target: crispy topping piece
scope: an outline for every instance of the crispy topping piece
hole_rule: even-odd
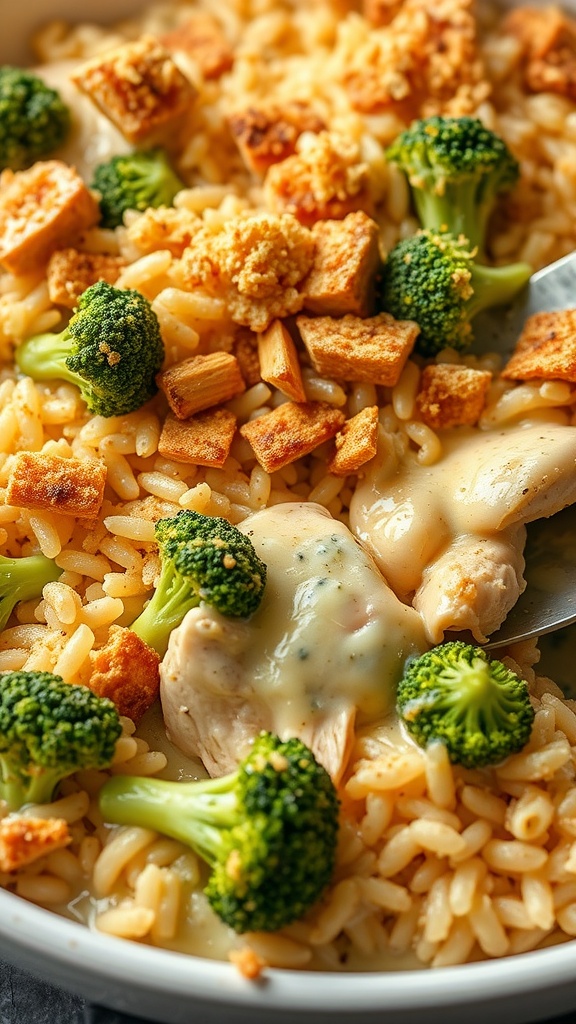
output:
[[[375,277],[380,264],[378,225],[361,210],[347,215],[343,220],[318,221],[312,228],[312,234],[317,246],[313,265],[304,285],[304,309],[317,314],[336,316],[347,314],[366,317],[374,312],[375,302]]]
[[[353,417],[345,422],[342,428],[336,435],[334,441],[334,453],[327,464],[329,472],[338,476],[345,476],[358,471],[358,469],[376,455],[378,436],[378,416],[379,410],[377,406],[364,408]]]
[[[296,403],[286,402],[272,411],[246,423],[240,428],[240,432],[249,442],[259,463],[267,473],[272,473],[308,454],[321,444],[335,435],[344,424],[345,416],[340,410],[321,402]]]
[[[169,414],[164,423],[158,445],[159,453],[170,460],[190,464],[221,468],[228,457],[236,429],[236,416],[229,410],[221,408],[198,414],[190,419],[183,421]]]
[[[159,655],[131,630],[117,625],[111,625],[109,631],[107,642],[103,647],[90,653],[91,673],[86,685],[98,696],[110,698],[114,703],[120,715],[128,716],[134,723],[138,721],[158,697],[160,681],[159,674]]]
[[[315,317],[299,316],[296,322],[313,366],[319,374],[347,381],[365,381],[386,386],[395,386],[419,333],[419,326],[414,321],[397,321],[390,314],[381,313],[374,317],[363,319],[349,314],[338,320],[331,317]]]
[[[232,350],[238,361],[242,375],[247,387],[251,387],[261,381],[260,366],[258,352],[258,336],[249,330],[239,332],[235,340]]]
[[[509,380],[556,379],[576,382],[576,308],[556,311],[536,313],[527,319],[512,356],[502,371],[501,377]]]
[[[424,367],[416,399],[416,408],[422,420],[433,429],[444,429],[464,425],[474,425],[478,420],[483,410],[492,378],[492,374],[488,371],[477,370],[463,366],[447,364],[435,364]]]
[[[39,452],[19,452],[14,458],[8,480],[6,495],[7,502],[17,507],[37,509],[45,509],[80,518],[93,518],[97,516],[102,505],[106,475],[106,468],[102,461],[96,460],[87,461],[74,458],[64,458]]]
[[[126,232],[129,242],[135,246],[143,256],[158,250],[169,250],[175,258],[180,258],[202,225],[202,219],[191,211],[169,207],[148,208],[129,225]]]
[[[53,251],[74,240],[81,232],[97,223],[100,217],[98,203],[75,170],[58,160],[36,162],[30,169],[14,173],[6,170],[0,177],[0,264],[7,270],[15,274],[30,273],[45,264]]]
[[[299,136],[304,132],[318,133],[327,127],[324,122],[308,103],[296,100],[282,105],[271,103],[258,106],[252,105],[245,109],[236,111],[229,117],[229,126],[245,163],[248,169],[259,175],[264,175],[270,166],[279,162],[294,154]]]
[[[176,29],[162,36],[161,41],[168,51],[180,52],[193,59],[197,64],[204,79],[209,80],[218,78],[232,68],[234,59],[232,49],[218,20],[206,12],[198,11]]]
[[[280,320],[275,320],[266,331],[259,335],[258,342],[258,351],[261,370],[261,379],[271,384],[295,402],[304,402],[306,398],[299,361],[295,344],[288,330]]]
[[[566,15],[556,6],[542,8],[520,7],[510,12],[504,23],[505,31],[517,37],[522,45],[525,59],[522,63],[525,83],[528,89],[534,92],[554,92],[576,100],[576,21]]]
[[[158,385],[165,394],[173,413],[178,419],[186,420],[196,413],[227,401],[246,389],[237,360],[232,354],[218,351],[210,354],[193,356],[170,367],[156,376]]]
[[[81,252],[74,248],[66,248],[53,253],[49,261],[47,271],[49,296],[52,303],[70,308],[74,308],[81,294],[90,286],[98,281],[103,280],[110,284],[115,284],[120,274],[127,264],[123,257],[107,254]]]
[[[71,75],[72,80],[131,143],[148,145],[174,138],[174,134],[180,127],[196,96],[196,90],[189,80],[184,76],[163,46],[155,38],[146,36],[99,55],[83,65]]]
[[[66,820],[55,818],[47,819],[23,816],[9,816],[0,820],[0,872],[12,873],[57,849],[67,846],[72,840]]]

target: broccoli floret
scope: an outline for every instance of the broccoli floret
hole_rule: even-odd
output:
[[[88,687],[66,683],[61,677],[48,672],[30,671],[15,671],[0,674],[0,798],[6,801],[10,810],[17,810],[26,803],[49,803],[59,782],[76,771],[86,769],[102,769],[109,766],[114,755],[116,742],[122,731],[118,713],[112,701],[95,695]]]
[[[155,377],[163,362],[164,350],[157,318],[148,300],[138,291],[118,289],[100,280],[81,295],[76,309],[66,328],[59,334],[50,333],[35,336],[26,340],[16,349],[15,358],[20,371],[36,380],[65,380],[78,386],[90,412],[106,417],[125,414],[138,409],[157,392]]]
[[[105,822],[153,828],[192,847],[213,869],[204,892],[217,915],[236,932],[276,930],[303,915],[321,895],[333,872],[338,831],[338,798],[329,775],[299,738],[282,741],[271,733],[260,733],[251,750],[234,773],[208,781],[174,782],[145,778],[118,776],[106,783],[100,792],[100,808]]]
[[[101,224],[106,228],[114,228],[122,224],[124,212],[129,209],[143,211],[150,207],[170,206],[177,192],[184,188],[184,184],[176,175],[169,163],[166,154],[162,149],[158,148],[146,151],[139,151],[126,155],[116,156],[96,168],[92,187],[100,193]]]
[[[69,131],[71,122],[69,110],[56,90],[50,88],[36,75],[16,67],[0,66],[0,169],[7,168],[18,170],[29,166],[37,160],[50,154],[64,141]]]
[[[0,556],[0,631],[4,629],[16,604],[40,596],[45,585],[58,579],[61,571],[52,560],[39,554],[24,557],[14,558]]]
[[[529,279],[533,269],[528,264],[518,263],[502,267],[487,267],[475,263],[474,254],[465,238],[423,230],[397,244],[389,253],[383,269],[381,283],[381,307],[398,319],[410,319],[419,324],[421,330],[416,342],[416,351],[425,356],[432,356],[447,346],[462,351],[474,340],[471,320],[484,308],[509,303]]]
[[[459,641],[450,641],[436,647],[409,663],[397,691],[397,707],[400,717],[413,739],[422,747],[439,740],[445,744],[451,762],[469,768],[498,764],[510,755],[522,749],[530,737],[534,715],[526,683],[500,661],[491,659],[482,648]]]
[[[266,566],[257,555],[250,540],[225,519],[182,510],[176,516],[158,520],[155,526],[155,536],[158,543],[161,562],[161,572],[155,592],[145,609],[130,628],[162,656],[166,651],[170,633],[183,619],[187,611],[203,602],[213,607],[223,615],[236,618],[247,618],[256,611],[262,599],[266,578]]]
[[[435,116],[414,123],[397,137],[387,151],[387,159],[401,168],[408,177],[417,214],[423,228],[465,236],[482,253],[489,218],[499,195],[510,190],[519,178],[519,166],[503,139],[484,126],[480,120],[470,117],[455,118]]]

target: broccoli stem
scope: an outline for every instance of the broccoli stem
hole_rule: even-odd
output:
[[[471,183],[466,182],[459,185],[451,183],[448,192],[441,193],[423,188],[413,188],[412,193],[417,215],[422,225],[431,230],[441,232],[449,231],[456,237],[462,235],[467,238],[471,248],[477,248],[481,256],[486,226],[486,212],[478,202],[478,198]],[[487,209],[491,205],[486,203]]]
[[[25,341],[16,349],[15,358],[17,364],[22,373],[36,380],[64,380],[76,385],[85,386],[85,381],[67,368],[66,359],[70,356],[72,340],[66,329],[59,334],[45,333],[30,338]]]
[[[62,778],[62,772],[58,770],[51,770],[43,768],[41,773],[37,775],[27,775],[24,779],[20,779],[11,772],[5,760],[0,755],[0,764],[2,768],[2,798],[6,803],[10,812],[15,811],[28,804],[43,804],[51,802],[55,788]]]
[[[471,266],[472,273],[471,282],[474,292],[467,304],[468,317],[471,320],[484,309],[495,306],[506,305],[514,299],[522,287],[526,285],[534,269],[528,264],[519,262],[508,266],[492,267],[475,264]]]
[[[18,602],[32,599],[40,595],[45,585],[58,579],[61,573],[60,568],[50,559],[43,555],[39,554],[18,558],[11,558],[0,556],[0,630],[4,629],[12,611]]]
[[[163,566],[158,584],[150,601],[130,628],[162,657],[166,652],[171,631],[179,625],[187,611],[199,605],[200,599],[190,586],[175,570],[171,562],[166,562]]]

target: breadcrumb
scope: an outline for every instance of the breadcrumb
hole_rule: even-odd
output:
[[[137,248],[142,256],[158,250],[169,250],[175,258],[180,258],[202,226],[202,219],[190,210],[167,207],[149,208],[131,222],[126,230],[127,240]]]
[[[266,966],[266,961],[261,958],[255,951],[248,946],[245,946],[240,949],[231,949],[228,954],[230,962],[235,965],[239,972],[245,979],[253,981],[258,980],[261,976]]]
[[[57,818],[47,819],[29,816],[8,816],[0,820],[0,872],[12,873],[57,849],[67,846],[72,840],[67,821]]]
[[[82,252],[74,248],[66,248],[54,252],[50,258],[47,270],[48,287],[50,300],[55,304],[71,308],[75,307],[80,296],[89,286],[101,280],[114,285],[127,263],[122,257],[108,254]]]
[[[234,60],[233,51],[219,21],[208,12],[198,11],[176,29],[163,35],[160,41],[169,51],[181,52],[196,62],[204,79],[208,80],[217,79],[232,68]]]
[[[160,657],[155,651],[131,630],[117,625],[112,625],[109,630],[107,642],[103,647],[89,654],[91,670],[87,685],[97,696],[110,698],[114,703],[120,715],[126,716],[136,723],[154,702],[158,698],[160,684],[159,669]]]
[[[542,8],[520,7],[510,12],[504,23],[504,31],[514,35],[521,43],[523,53],[521,63],[525,85],[532,92],[551,92],[566,96],[572,100],[576,100],[576,20],[569,17],[556,6]]]
[[[320,133],[326,127],[324,121],[309,104],[302,101],[295,100],[281,105],[277,103],[262,104],[258,106],[253,104],[246,108],[238,110],[231,114],[228,121],[232,134],[248,169],[259,175],[263,175],[271,165],[279,162],[294,154],[298,138],[304,132]]]

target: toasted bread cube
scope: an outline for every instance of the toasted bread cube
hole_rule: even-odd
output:
[[[280,320],[275,320],[266,331],[258,336],[258,349],[262,380],[273,385],[295,402],[304,402],[306,398],[302,376],[295,344],[286,327]]]
[[[422,373],[416,398],[416,409],[422,420],[433,429],[446,429],[458,426],[476,424],[484,408],[492,377],[491,372],[450,364],[433,364],[425,367]]]
[[[85,253],[73,248],[66,248],[53,253],[49,261],[47,271],[48,287],[50,300],[55,304],[71,308],[75,307],[80,296],[89,286],[101,280],[113,285],[127,264],[121,256],[96,253]]]
[[[536,313],[527,319],[512,356],[502,371],[502,378],[512,380],[555,379],[576,382],[576,309],[562,310]]]
[[[15,456],[8,479],[6,497],[8,503],[17,507],[48,510],[80,518],[93,518],[97,516],[102,505],[107,469],[101,460],[86,461],[74,458],[64,458],[40,452],[20,452]]]
[[[387,386],[395,386],[419,333],[419,326],[414,321],[397,321],[390,314],[381,313],[376,316],[364,319],[349,314],[338,320],[331,317],[311,318],[299,315],[296,322],[313,366],[318,373],[341,380],[359,382],[367,382]]]
[[[146,36],[108,51],[90,60],[71,75],[72,80],[131,143],[149,145],[163,141],[172,140],[180,127],[196,96],[196,89],[182,73],[163,46],[153,37]]]
[[[169,413],[164,423],[157,448],[161,455],[173,461],[197,465],[221,468],[228,457],[236,429],[236,416],[229,410],[222,408],[201,413],[183,422]]]
[[[28,816],[8,816],[0,820],[0,872],[12,873],[57,849],[67,846],[72,840],[67,821],[59,818],[43,818]]]
[[[199,67],[204,79],[209,80],[218,78],[232,68],[234,59],[232,49],[218,20],[207,12],[197,11],[178,28],[161,36],[161,42],[169,52],[181,52],[195,61]]]
[[[328,469],[330,473],[339,476],[344,476],[357,472],[359,468],[376,455],[378,438],[378,416],[379,410],[377,406],[365,408],[344,423],[343,427],[336,435],[334,441],[334,452],[328,462]]]
[[[229,126],[245,163],[248,169],[259,175],[264,175],[270,166],[279,162],[294,154],[299,136],[306,131],[318,133],[326,127],[324,122],[314,110],[305,102],[296,100],[282,105],[275,103],[253,105],[232,114],[229,118]]]
[[[375,311],[375,277],[381,261],[380,256],[377,224],[361,210],[347,215],[343,220],[318,221],[312,228],[316,249],[313,266],[304,284],[304,309],[315,314],[335,316],[350,314],[366,318]]]
[[[279,406],[274,410],[244,424],[240,429],[240,433],[250,444],[259,463],[267,473],[272,473],[308,454],[327,440],[334,436],[343,425],[345,417],[341,411],[325,403],[320,402],[296,403],[288,402]]]
[[[251,387],[261,381],[260,365],[258,353],[258,335],[248,330],[238,334],[234,343],[232,351],[238,361],[241,373],[247,387]]]
[[[193,356],[177,364],[158,374],[156,383],[165,394],[173,413],[178,419],[186,420],[196,413],[227,401],[245,390],[245,384],[241,374],[238,362],[233,355],[223,352],[216,352],[205,355]]]
[[[160,658],[157,652],[131,630],[117,625],[112,625],[109,630],[107,642],[103,647],[90,653],[91,672],[87,685],[96,695],[109,698],[113,701],[120,715],[126,716],[134,722],[138,721],[158,697],[160,684],[159,667]]]
[[[75,170],[58,160],[36,162],[30,169],[14,173],[5,170],[0,179],[0,264],[13,274],[27,274],[44,265],[53,251],[69,243],[85,230],[99,222],[100,213],[97,201]]]

